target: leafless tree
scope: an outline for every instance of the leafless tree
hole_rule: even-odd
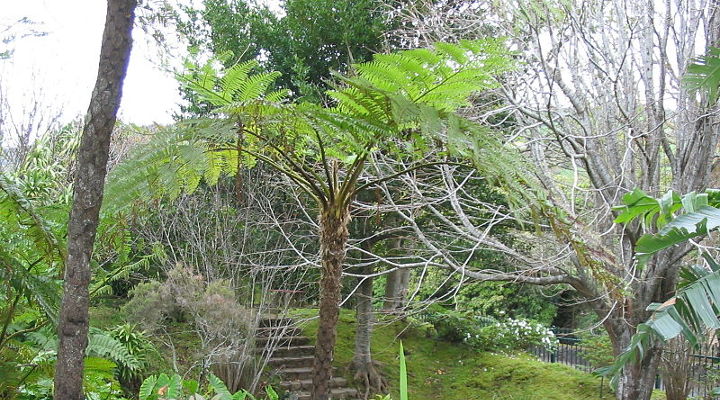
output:
[[[404,21],[405,27],[393,33],[404,43],[424,44],[432,41],[471,38],[489,31],[508,36],[508,45],[519,53],[520,62],[516,73],[505,79],[504,100],[512,106],[515,125],[512,141],[521,144],[536,166],[535,173],[544,191],[545,204],[541,208],[549,236],[557,245],[556,261],[505,252],[522,266],[516,274],[491,274],[486,279],[506,279],[541,284],[549,282],[569,284],[589,302],[610,335],[616,354],[628,345],[636,325],[648,318],[647,304],[668,298],[674,292],[680,261],[690,248],[673,248],[655,257],[644,270],[634,267],[633,246],[646,229],[633,224],[623,226],[613,223],[622,197],[636,187],[658,197],[669,188],[683,193],[708,187],[711,168],[717,149],[716,109],[703,107],[704,99],[686,91],[681,80],[689,62],[709,44],[716,44],[720,31],[718,2],[705,0],[673,1],[578,0],[569,2],[543,1],[514,1],[498,3],[425,1],[401,4],[392,11]],[[617,393],[619,399],[649,399],[659,359],[659,345],[646,350],[644,359],[623,371]],[[477,232],[470,220],[456,224],[462,232]]]
[[[45,98],[41,94],[42,90],[36,87],[32,87],[26,90],[23,96],[10,97],[8,85],[0,77],[0,147],[2,148],[0,164],[7,171],[17,170],[24,162],[35,141],[40,138],[47,137],[50,133],[60,131],[60,124],[63,113],[61,107],[55,107]]]
[[[155,210],[147,220],[136,225],[136,232],[146,244],[163,249],[160,265],[163,275],[170,276],[177,265],[184,265],[207,282],[225,281],[237,296],[238,306],[247,310],[247,318],[242,319],[243,326],[234,335],[226,334],[217,318],[205,318],[209,310],[203,307],[194,307],[193,326],[202,343],[195,365],[202,375],[211,369],[232,388],[256,390],[261,381],[264,367],[278,345],[283,332],[293,326],[284,326],[266,341],[255,341],[262,320],[270,315],[286,318],[289,307],[298,305],[296,299],[282,295],[282,291],[292,291],[308,295],[316,289],[305,276],[318,266],[318,254],[312,238],[313,225],[296,203],[296,194],[286,190],[282,178],[259,166],[253,169],[241,171],[243,184],[241,200],[238,199],[234,183],[221,183],[215,186],[203,186],[194,193],[183,195],[171,202],[155,202]],[[169,349],[175,347],[173,333],[165,330],[164,337]]]

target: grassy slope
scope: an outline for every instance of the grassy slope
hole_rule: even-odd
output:
[[[398,322],[379,326],[375,329],[372,345],[375,359],[382,363],[383,372],[388,378],[393,398],[398,399],[398,357],[399,339],[403,342],[407,358],[410,400],[476,400],[579,400],[599,398],[599,379],[565,366],[539,362],[526,355],[509,356],[475,352],[466,346],[444,342],[426,337],[423,333],[410,329],[403,331],[407,325]],[[344,310],[340,317],[336,355],[336,366],[346,367],[352,358],[355,323],[353,313]],[[307,323],[303,328],[308,336],[313,336],[318,324],[316,319]],[[301,316],[313,316],[316,310],[298,311]],[[605,390],[605,399],[611,398]]]
[[[510,356],[476,352],[466,346],[440,341],[426,336],[424,332],[407,328],[406,324],[397,322],[378,326],[373,335],[373,356],[382,363],[382,372],[387,378],[394,399],[398,399],[398,360],[399,340],[403,341],[408,365],[410,400],[599,400],[599,380],[589,375],[561,365],[538,362],[526,355]],[[353,355],[355,323],[354,313],[343,309],[340,319],[335,359],[335,363],[344,375],[350,375],[346,369]],[[196,339],[184,324],[171,324],[167,328],[175,333],[178,363],[183,366],[189,366],[197,346]],[[107,328],[123,323],[125,317],[119,311],[119,302],[90,307],[91,326]],[[156,360],[153,372],[166,372],[170,370],[170,360]],[[317,326],[317,318],[302,326],[308,336],[314,337]],[[311,317],[316,316],[317,310],[298,310],[297,316]],[[654,399],[665,398],[659,391]],[[604,399],[613,399],[605,390]]]

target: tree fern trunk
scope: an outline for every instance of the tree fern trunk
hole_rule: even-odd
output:
[[[346,244],[349,236],[348,227],[350,217],[347,207],[336,209],[330,207],[321,211],[320,220],[320,237],[322,272],[320,288],[319,324],[315,349],[312,396],[312,400],[328,400],[332,370],[333,353],[336,340],[336,328],[339,312],[342,268],[346,253]]]
[[[102,201],[111,134],[114,126],[121,97],[121,88],[126,73],[132,41],[131,35],[136,0],[109,0],[102,42],[98,74],[87,115],[78,154],[78,162],[73,191],[73,203],[68,224],[68,253],[64,280],[64,291],[58,328],[59,342],[55,376],[55,398],[65,400],[83,400],[83,363],[88,340],[88,318],[90,271],[90,261],[99,218],[99,212]]]

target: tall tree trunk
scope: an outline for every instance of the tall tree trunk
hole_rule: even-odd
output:
[[[617,378],[617,389],[614,396],[619,400],[650,400],[655,385],[655,381],[662,356],[663,343],[654,343],[645,349],[642,359],[635,363],[630,363],[625,366]],[[618,356],[630,346],[630,342],[638,324],[645,322],[649,317],[650,313],[646,309],[649,302],[642,301],[638,296],[632,301],[627,299],[616,307],[609,313],[596,310],[596,314],[604,316],[603,325],[611,341],[614,355]],[[670,282],[666,288],[659,292],[664,293],[675,285]],[[657,294],[662,298],[668,298],[663,294]]]
[[[643,358],[642,363],[632,365],[627,367],[628,369],[619,378],[618,386],[616,394],[617,398],[623,400],[650,400],[653,392],[657,373],[657,367],[660,363],[661,349],[652,349],[652,351]]]
[[[388,312],[393,312],[405,306],[405,297],[407,293],[410,275],[410,269],[397,269],[388,274],[385,289],[385,299],[383,309]],[[403,238],[394,238],[389,241],[391,247],[390,251],[399,251],[402,246]]]
[[[658,369],[662,354],[662,347],[654,345],[646,350],[644,356],[638,363],[628,364],[618,378],[618,384],[616,394],[617,400],[650,400],[653,391]],[[620,353],[629,346],[631,337],[635,332],[634,328],[623,322],[624,326],[620,328],[619,335],[611,335],[614,351],[616,355]],[[618,325],[608,330],[611,332],[617,331]]]
[[[404,307],[409,281],[410,273],[410,269],[398,269],[388,274],[385,289],[385,299],[383,309],[388,312],[393,312]]]
[[[387,383],[380,373],[377,371],[375,363],[372,358],[371,345],[372,330],[374,322],[372,302],[373,296],[373,284],[374,278],[371,276],[374,271],[373,266],[367,265],[363,268],[362,273],[368,277],[362,278],[356,295],[357,299],[356,316],[357,323],[355,337],[355,353],[350,367],[355,373],[354,378],[356,382],[361,382],[365,388],[364,398],[367,399],[371,393],[384,393],[387,389]],[[372,249],[365,249],[369,251]]]
[[[340,306],[340,296],[342,268],[346,253],[346,245],[349,235],[348,226],[350,219],[349,211],[346,206],[338,207],[329,206],[321,211],[320,220],[320,237],[322,272],[320,283],[319,324],[315,349],[312,400],[326,400],[330,398],[329,387],[332,371],[333,352],[336,341],[336,328]]]
[[[83,366],[89,326],[88,311],[89,301],[90,263],[102,200],[111,136],[120,102],[122,84],[126,73],[132,42],[131,34],[137,0],[108,0],[106,22],[103,34],[98,73],[86,119],[78,154],[78,162],[73,191],[73,203],[68,224],[68,253],[64,281],[64,291],[58,328],[59,342],[55,376],[55,398],[65,400],[83,400]]]

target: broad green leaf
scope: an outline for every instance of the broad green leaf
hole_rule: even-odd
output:
[[[180,376],[175,373],[171,378],[168,384],[167,391],[164,397],[171,399],[179,399],[182,395],[182,380]]]
[[[718,90],[720,86],[720,49],[711,47],[706,55],[698,58],[693,63],[688,66],[686,75],[683,78],[683,82],[688,89],[696,91],[702,91],[708,93],[709,103],[712,104],[718,99]]]
[[[210,374],[208,378],[210,385],[214,391],[220,398],[222,400],[233,400],[232,395],[229,391],[224,383],[217,377],[213,374]]]
[[[191,380],[184,380],[182,383],[184,390],[187,391],[189,395],[193,395],[197,393],[199,388],[199,384],[198,381],[190,379]]]
[[[145,379],[141,385],[139,392],[139,400],[149,400],[154,399],[154,390],[156,386],[158,378],[154,375]]]

